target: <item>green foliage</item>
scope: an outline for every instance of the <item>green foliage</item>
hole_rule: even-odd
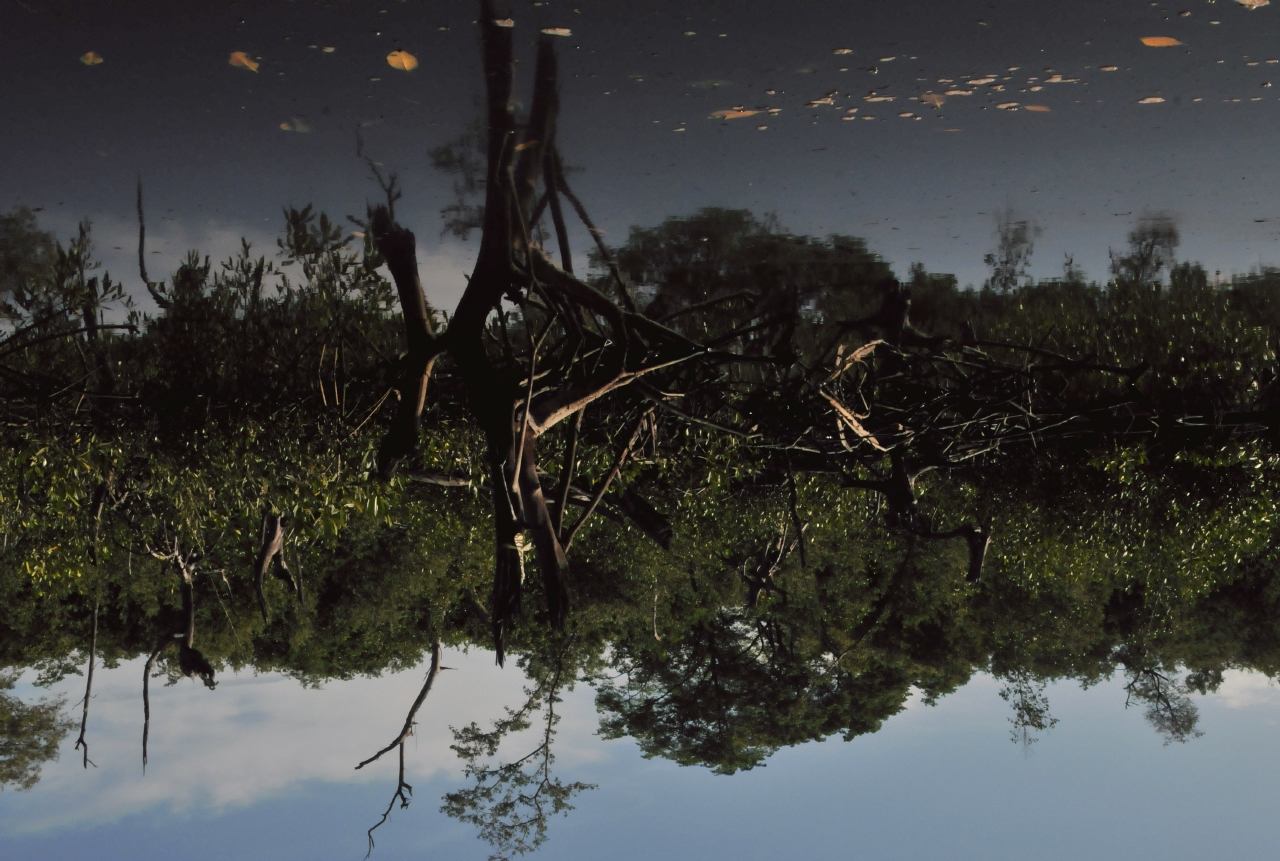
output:
[[[31,789],[39,780],[42,765],[57,758],[59,745],[73,724],[61,716],[62,701],[42,699],[36,703],[29,704],[4,691],[13,687],[16,676],[11,673],[0,673],[0,789],[10,785],[21,791]]]

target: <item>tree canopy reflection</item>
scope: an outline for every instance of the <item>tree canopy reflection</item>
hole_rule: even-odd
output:
[[[1214,690],[1229,667],[1278,672],[1274,438],[1280,426],[1274,343],[1280,325],[1271,273],[1214,287],[1196,264],[1166,265],[1177,234],[1164,222],[1134,231],[1107,284],[1087,283],[1069,266],[1063,279],[1024,284],[1016,246],[993,255],[994,280],[977,292],[916,267],[902,280],[857,237],[802,237],[749,212],[711,208],[634,231],[620,248],[598,243],[592,272],[573,275],[564,199],[591,224],[564,177],[556,131],[555,52],[543,38],[528,117],[514,117],[511,34],[482,3],[487,100],[484,198],[476,271],[452,314],[429,307],[418,283],[414,234],[395,217],[398,186],[369,162],[386,200],[360,219],[362,241],[324,214],[290,208],[276,261],[249,248],[219,265],[194,253],[163,283],[139,273],[159,311],[144,315],[108,275],[95,275],[89,224],[65,247],[20,209],[3,218],[0,392],[6,415],[0,479],[0,662],[10,670],[33,667],[47,684],[98,658],[106,668],[145,655],[144,711],[153,672],[173,682],[245,668],[286,672],[306,684],[432,663],[425,699],[443,646],[489,646],[529,676],[528,699],[486,727],[479,721],[454,731],[470,786],[446,797],[445,812],[474,824],[502,857],[534,848],[583,784],[562,784],[551,771],[558,696],[571,683],[594,684],[605,735],[636,738],[645,754],[728,773],[757,766],[781,746],[874,732],[918,690],[931,702],[985,671],[1003,681],[1016,741],[1026,744],[1055,723],[1043,690],[1050,679],[1098,680],[1123,673],[1131,700],[1168,742],[1199,734],[1193,694]],[[24,706],[6,695],[0,775],[28,787],[64,732],[54,706]],[[542,741],[522,759],[494,761],[504,736],[537,725]],[[417,704],[395,741],[401,777],[387,811],[410,800],[402,763]]]

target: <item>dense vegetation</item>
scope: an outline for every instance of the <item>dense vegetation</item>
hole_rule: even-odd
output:
[[[1280,598],[1275,511],[1280,415],[1274,347],[1280,328],[1274,272],[1213,286],[1195,264],[1170,265],[1175,236],[1167,224],[1139,226],[1106,283],[1087,283],[1069,266],[1062,279],[1031,283],[1018,270],[1028,251],[1006,234],[981,291],[915,267],[902,281],[856,237],[800,237],[748,212],[708,209],[633,232],[620,248],[599,247],[593,273],[573,278],[558,196],[570,197],[555,150],[491,145],[480,260],[464,301],[449,315],[419,303],[412,234],[394,221],[395,179],[357,238],[311,208],[288,211],[277,260],[249,248],[219,265],[193,253],[164,283],[143,279],[156,311],[142,314],[119,282],[95,274],[89,224],[64,246],[21,208],[0,219],[0,397],[6,410],[0,476],[0,672],[34,667],[46,683],[78,671],[92,653],[108,665],[144,655],[173,681],[252,666],[315,681],[413,666],[448,644],[491,645],[514,656],[531,681],[530,700],[491,730],[462,729],[457,746],[477,784],[445,805],[509,854],[535,846],[574,791],[549,777],[556,691],[580,678],[596,683],[605,733],[636,737],[645,753],[727,772],[754,767],[782,745],[875,731],[917,689],[937,699],[984,671],[1003,679],[1019,740],[1053,724],[1042,690],[1049,679],[1099,680],[1121,671],[1157,731],[1178,742],[1197,734],[1192,692],[1213,690],[1228,667],[1280,673]],[[47,707],[25,707],[4,694],[0,777],[26,787],[66,729]],[[503,734],[527,725],[536,711],[548,722],[541,772],[486,765]],[[554,220],[564,271],[531,239],[544,212]],[[526,567],[542,575],[545,591],[523,595]],[[491,99],[488,129],[514,124]],[[542,403],[561,404],[555,421],[535,418]],[[486,28],[487,51],[509,36]]]

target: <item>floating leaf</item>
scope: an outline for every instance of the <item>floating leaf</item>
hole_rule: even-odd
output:
[[[844,55],[853,53],[851,48],[837,48],[833,50],[833,54],[840,55]]]
[[[332,53],[336,50],[335,47],[327,46],[322,48],[322,53]]]
[[[866,102],[872,103],[881,102],[889,102],[894,100],[895,96],[875,95],[869,95],[862,98]]]
[[[503,19],[495,19],[493,23],[498,27],[507,28],[514,28],[514,20],[510,18],[505,18]]]
[[[252,59],[244,51],[235,51],[230,54],[228,62],[231,66],[240,67],[255,72],[258,70],[260,64]]]
[[[1141,42],[1145,45],[1151,47],[1168,47],[1179,46],[1183,44],[1178,40],[1172,37],[1162,36],[1141,37]]]
[[[80,62],[88,66],[92,66],[100,64],[103,62],[103,58],[94,51],[89,51],[79,58]]]
[[[570,28],[543,28],[540,32],[544,34],[563,37],[571,36],[571,32]]]
[[[1119,68],[1114,65],[1106,65],[1100,67],[1100,70],[1106,72],[1111,72],[1115,71]]]
[[[945,91],[944,95],[949,96],[972,96],[974,91],[958,89],[950,89]]]
[[[830,96],[812,100],[806,103],[806,107],[816,107],[825,105],[830,106],[834,105],[834,99]]]
[[[1019,107],[1019,103],[1015,102],[1005,102],[1005,103],[996,104],[996,108],[1002,110],[1015,110]]]
[[[714,118],[727,120],[732,119],[748,117],[758,114],[758,110],[740,110],[732,109],[730,110],[718,110],[711,113],[709,118]]]
[[[409,71],[417,68],[418,62],[415,56],[403,50],[396,50],[388,54],[386,59],[389,65],[397,69],[405,71]]]
[[[1047,106],[1041,105],[1026,105],[1024,109],[1028,111],[1035,112],[1050,112],[1051,109]]]
[[[289,122],[282,122],[279,126],[280,130],[290,131],[294,130]]]
[[[1138,101],[1139,104],[1156,104],[1163,103],[1165,100],[1161,97],[1152,96],[1150,97],[1146,97]]]
[[[927,93],[920,98],[921,102],[928,104],[935,108],[941,108],[945,101],[945,96],[943,95],[932,93]]]
[[[987,76],[989,77],[983,77],[971,79],[967,82],[970,86],[974,86],[990,84],[996,81],[995,77]]]
[[[514,147],[514,151],[519,152],[523,151],[537,144],[539,140],[533,139],[535,140],[529,140],[518,144]]]
[[[1241,5],[1251,10],[1255,10],[1262,7],[1269,5],[1270,0],[1235,0]]]

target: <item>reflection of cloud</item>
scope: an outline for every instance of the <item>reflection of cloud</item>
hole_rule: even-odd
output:
[[[363,782],[394,780],[395,753],[358,772],[353,767],[396,736],[423,680],[424,667],[376,679],[357,678],[310,690],[279,674],[225,676],[214,692],[184,680],[172,688],[153,680],[148,768],[141,774],[141,659],[96,674],[88,737],[96,769],[83,770],[70,735],[58,762],[45,767],[43,780],[29,793],[0,795],[0,833],[28,832],[77,823],[109,821],[161,805],[173,811],[243,805],[286,793],[306,781]],[[476,721],[483,726],[502,714],[502,706],[522,703],[523,674],[516,668],[495,668],[491,652],[446,652],[441,676],[419,714],[418,734],[406,746],[406,775],[410,783],[460,771],[448,727]],[[555,753],[564,766],[593,760],[604,754],[593,734],[597,726],[590,689],[581,685],[557,710],[564,715]],[[72,677],[55,689],[73,703],[82,693],[83,678]],[[538,743],[531,738],[511,740],[503,749],[527,751]],[[37,693],[25,688],[23,698],[33,698]]]
[[[1280,704],[1280,690],[1269,677],[1261,673],[1237,670],[1229,670],[1224,673],[1223,683],[1213,697],[1224,706],[1234,709],[1241,709],[1261,705],[1273,707]]]

